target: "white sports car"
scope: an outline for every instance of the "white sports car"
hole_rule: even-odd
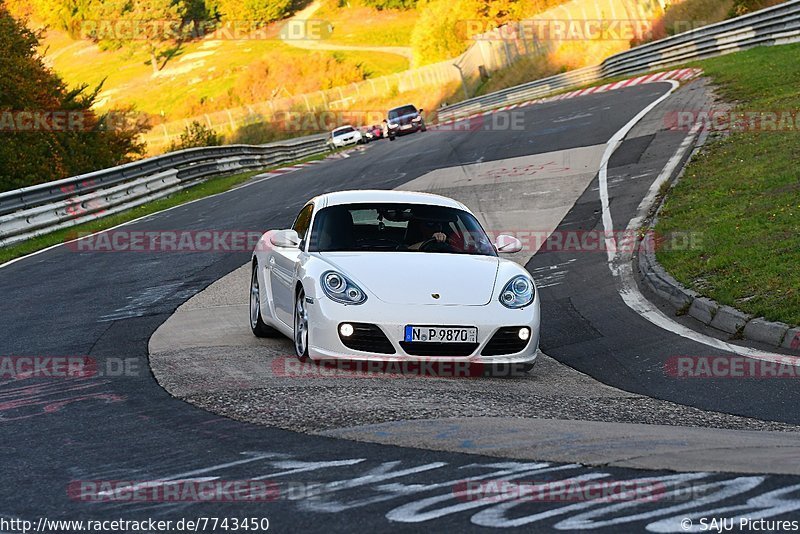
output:
[[[352,144],[358,144],[364,142],[364,138],[361,132],[357,130],[351,125],[346,125],[337,128],[332,131],[329,137],[328,142],[331,148],[342,148]]]
[[[266,232],[261,238],[252,257],[250,324],[253,333],[260,337],[284,334],[292,339],[299,359],[397,360],[456,361],[486,364],[518,364],[529,370],[537,356],[540,325],[540,301],[531,275],[518,264],[498,257],[498,252],[519,252],[522,243],[514,237],[501,235],[493,245],[475,217],[464,205],[452,199],[425,193],[362,190],[331,193],[313,198],[302,208],[291,229]]]

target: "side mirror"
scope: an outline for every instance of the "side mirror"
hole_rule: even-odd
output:
[[[277,231],[270,237],[270,241],[273,246],[284,248],[298,248],[300,241],[300,239],[296,231],[291,229],[281,230]]]
[[[496,237],[495,246],[496,250],[500,253],[516,253],[521,251],[523,247],[520,240],[513,236],[504,234],[501,234]]]

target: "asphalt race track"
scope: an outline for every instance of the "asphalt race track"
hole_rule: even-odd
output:
[[[142,253],[85,252],[63,245],[0,268],[0,354],[12,356],[90,356],[106,371],[121,361],[128,366],[125,375],[63,378],[0,378],[0,422],[4,437],[0,451],[6,484],[0,486],[0,518],[40,519],[170,519],[209,517],[267,517],[272,530],[282,532],[395,531],[427,529],[479,530],[491,527],[552,528],[570,530],[682,532],[682,518],[743,515],[788,520],[800,507],[800,480],[797,476],[654,471],[508,459],[334,439],[238,422],[214,415],[170,396],[155,381],[148,367],[148,340],[183,302],[248,261],[249,252]],[[323,192],[360,188],[393,189],[440,168],[604,144],[633,117],[671,88],[660,82],[521,109],[525,130],[480,128],[468,131],[434,131],[373,144],[347,158],[331,160],[141,219],[125,227],[129,230],[220,230],[257,231],[288,226],[306,199]],[[555,359],[619,389],[702,409],[790,424],[800,424],[800,393],[789,380],[677,380],[664,375],[665,361],[677,355],[714,355],[713,349],[655,327],[623,304],[603,254],[548,252],[535,255],[526,266],[532,271],[570,262],[563,281],[541,289],[543,315],[542,350]],[[261,479],[282,484],[280,495],[266,502],[163,502],[116,499],[81,500],[73,491],[76,481],[147,481]],[[643,122],[611,159],[608,178],[613,221],[623,229],[658,173],[686,134]],[[540,482],[607,480],[660,484],[667,490],[658,501],[540,503],[534,500],[474,500],[464,488],[464,481],[494,479]],[[563,219],[559,229],[602,229],[596,177]],[[319,484],[329,489],[317,498],[308,497]],[[315,410],[305,403],[296,410]]]

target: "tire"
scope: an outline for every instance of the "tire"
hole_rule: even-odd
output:
[[[260,304],[260,289],[257,274],[257,262],[253,262],[250,289],[250,324],[251,330],[255,336],[260,338],[275,337],[281,335],[278,331],[264,323],[262,319]]]
[[[308,344],[308,318],[305,303],[305,296],[304,291],[301,287],[297,292],[294,310],[294,319],[293,338],[296,355],[301,362],[305,362],[309,360]]]

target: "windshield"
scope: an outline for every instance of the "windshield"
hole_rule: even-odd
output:
[[[412,105],[407,105],[397,108],[393,109],[389,111],[388,116],[391,119],[403,116],[417,113],[417,109]]]
[[[308,250],[320,252],[347,251],[398,251],[465,254],[495,256],[496,252],[489,239],[476,219],[469,212],[449,207],[415,204],[370,203],[333,206],[320,210],[315,217]]]
[[[333,136],[335,137],[343,135],[354,131],[354,127],[344,127],[344,128],[336,130],[333,132]]]

